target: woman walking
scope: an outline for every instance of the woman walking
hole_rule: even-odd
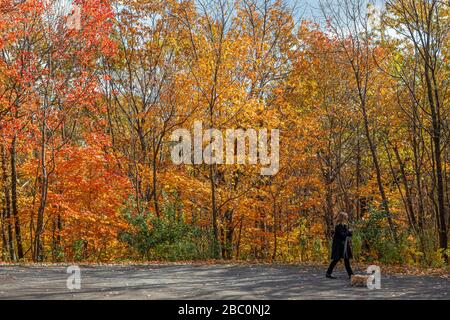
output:
[[[331,258],[332,260],[326,273],[326,277],[332,279],[336,279],[332,274],[334,268],[339,261],[343,258],[346,270],[348,274],[349,278],[354,274],[350,265],[350,259],[352,258],[352,254],[350,245],[350,241],[352,233],[348,228],[348,215],[344,212],[340,212],[338,215],[335,228],[332,245],[332,251]]]

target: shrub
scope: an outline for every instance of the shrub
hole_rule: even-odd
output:
[[[355,224],[352,240],[353,249],[355,258],[368,261],[378,261],[387,264],[403,263],[405,257],[404,252],[407,247],[405,243],[408,234],[401,233],[398,237],[398,243],[395,243],[392,238],[390,230],[387,224],[387,214],[383,211],[379,211],[371,208],[366,219],[360,221]]]
[[[363,220],[356,223],[354,227],[354,232],[352,242],[354,254],[355,258],[361,261],[373,261],[388,264],[417,264],[422,266],[441,267],[445,265],[443,251],[438,248],[435,236],[432,232],[424,231],[419,235],[415,234],[409,229],[398,230],[397,238],[397,242],[393,241],[387,222],[387,216],[385,212],[376,210],[371,208],[367,217]]]
[[[209,235],[196,226],[186,223],[184,216],[177,204],[171,203],[165,200],[160,218],[150,212],[146,212],[139,214],[135,214],[129,209],[124,212],[124,217],[130,226],[130,230],[119,232],[119,240],[124,242],[143,259],[152,260],[167,260],[171,261],[180,260],[192,260],[209,258],[210,250],[199,243],[210,237]]]

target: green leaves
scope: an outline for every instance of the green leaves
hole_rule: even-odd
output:
[[[202,250],[200,243],[206,234],[198,227],[191,224],[187,224],[182,213],[176,210],[178,204],[169,202],[167,199],[163,206],[163,213],[162,217],[156,217],[152,212],[147,212],[134,214],[129,210],[124,213],[125,218],[130,225],[130,229],[119,233],[119,240],[126,243],[129,247],[136,251],[141,259],[154,260],[188,260],[204,258],[208,258],[208,250]]]

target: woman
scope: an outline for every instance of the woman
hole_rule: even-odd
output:
[[[344,212],[340,212],[337,218],[335,230],[333,238],[331,259],[332,259],[326,274],[326,277],[332,279],[336,279],[332,274],[334,268],[339,261],[343,258],[346,270],[350,279],[353,274],[350,264],[350,258],[352,258],[352,254],[350,244],[350,237],[352,236],[352,232],[348,229],[347,225],[348,221],[348,215]]]

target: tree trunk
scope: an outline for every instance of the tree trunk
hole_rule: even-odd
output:
[[[424,209],[422,189],[421,161],[420,160],[419,150],[420,146],[418,140],[418,127],[414,120],[413,125],[413,136],[412,145],[413,143],[414,171],[417,190],[417,195],[418,217],[418,223],[419,231],[423,233],[425,220],[424,217]],[[417,112],[417,108],[415,105],[413,108],[414,115],[414,119],[418,117]]]
[[[357,135],[357,140],[356,161],[356,214],[357,220],[361,219],[362,217],[361,204],[361,200],[359,192],[360,192],[361,176],[361,150],[359,132],[359,126],[358,124],[356,133]]]
[[[394,153],[398,163],[400,167],[401,177],[402,183],[404,187],[405,191],[405,201],[404,199],[406,209],[412,229],[416,232],[418,232],[416,215],[415,215],[413,203],[411,193],[411,189],[408,183],[406,175],[405,166],[404,162],[402,160],[399,152],[397,147],[393,146]],[[400,192],[401,194],[401,191],[399,187]],[[389,153],[388,149],[387,152]]]
[[[153,157],[152,170],[152,179],[153,197],[154,207],[155,213],[158,218],[160,217],[159,205],[158,201],[157,182],[157,163],[156,165],[157,158],[156,160],[157,156],[155,153]]]
[[[274,198],[273,205],[273,215],[274,225],[273,229],[274,237],[274,247],[273,251],[272,260],[275,261],[277,256],[277,233],[278,225],[277,212],[277,208],[275,199]]]
[[[220,250],[217,220],[217,208],[216,199],[215,176],[215,169],[213,164],[209,166],[211,194],[212,214],[213,237],[213,257],[216,258],[220,258]]]
[[[226,259],[230,259],[232,258],[233,246],[233,236],[234,232],[233,221],[233,210],[231,209],[227,209],[224,215],[224,240],[223,257]]]
[[[373,163],[375,170],[378,189],[381,197],[382,202],[381,207],[387,216],[388,222],[393,239],[397,244],[397,237],[396,228],[392,220],[390,212],[389,205],[382,180],[381,170],[377,154],[376,146],[372,138],[370,133],[369,124],[365,102],[361,96],[361,106],[363,117],[364,124],[365,134],[369,147]]]
[[[5,203],[4,214],[6,222],[8,238],[7,241],[7,246],[9,253],[11,261],[16,261],[16,257],[14,247],[13,230],[12,228],[11,213],[10,192],[8,180],[8,176],[6,162],[6,151],[3,144],[1,148],[2,154],[2,163],[3,179],[4,189]]]
[[[326,199],[325,216],[325,231],[327,239],[331,239],[332,237],[333,227],[334,223],[333,214],[333,192],[332,183],[329,178],[330,177],[326,177],[326,185],[325,189],[326,195],[325,194]]]
[[[243,221],[243,217],[241,217],[240,222],[239,228],[239,232],[237,241],[236,250],[236,259],[240,260],[240,247],[242,231]]]
[[[44,213],[46,204],[48,185],[48,178],[46,164],[46,131],[45,110],[44,110],[42,127],[41,156],[41,192],[40,203],[37,216],[37,228],[35,236],[35,244],[34,261],[38,262],[43,261],[44,257],[42,236],[44,231]]]
[[[7,260],[8,252],[8,247],[6,233],[5,227],[6,219],[5,214],[5,210],[3,209],[1,213],[1,222],[0,220],[1,225],[1,229],[2,245],[2,261],[6,261]]]
[[[16,242],[17,248],[18,260],[23,259],[24,256],[23,251],[23,247],[22,243],[21,232],[20,219],[18,214],[17,195],[17,181],[16,158],[16,136],[14,136],[11,146],[11,190],[12,210],[12,214],[14,219],[14,223]]]
[[[444,192],[441,146],[441,132],[440,105],[439,96],[436,91],[436,87],[432,84],[430,72],[429,62],[430,60],[427,53],[427,61],[425,61],[425,77],[427,88],[428,99],[430,104],[433,133],[432,137],[433,145],[433,151],[435,159],[435,172],[437,185],[436,186],[438,205],[438,209],[437,216],[440,248],[445,251],[448,244],[446,222],[446,208]],[[445,260],[448,261],[448,256],[444,253]]]

